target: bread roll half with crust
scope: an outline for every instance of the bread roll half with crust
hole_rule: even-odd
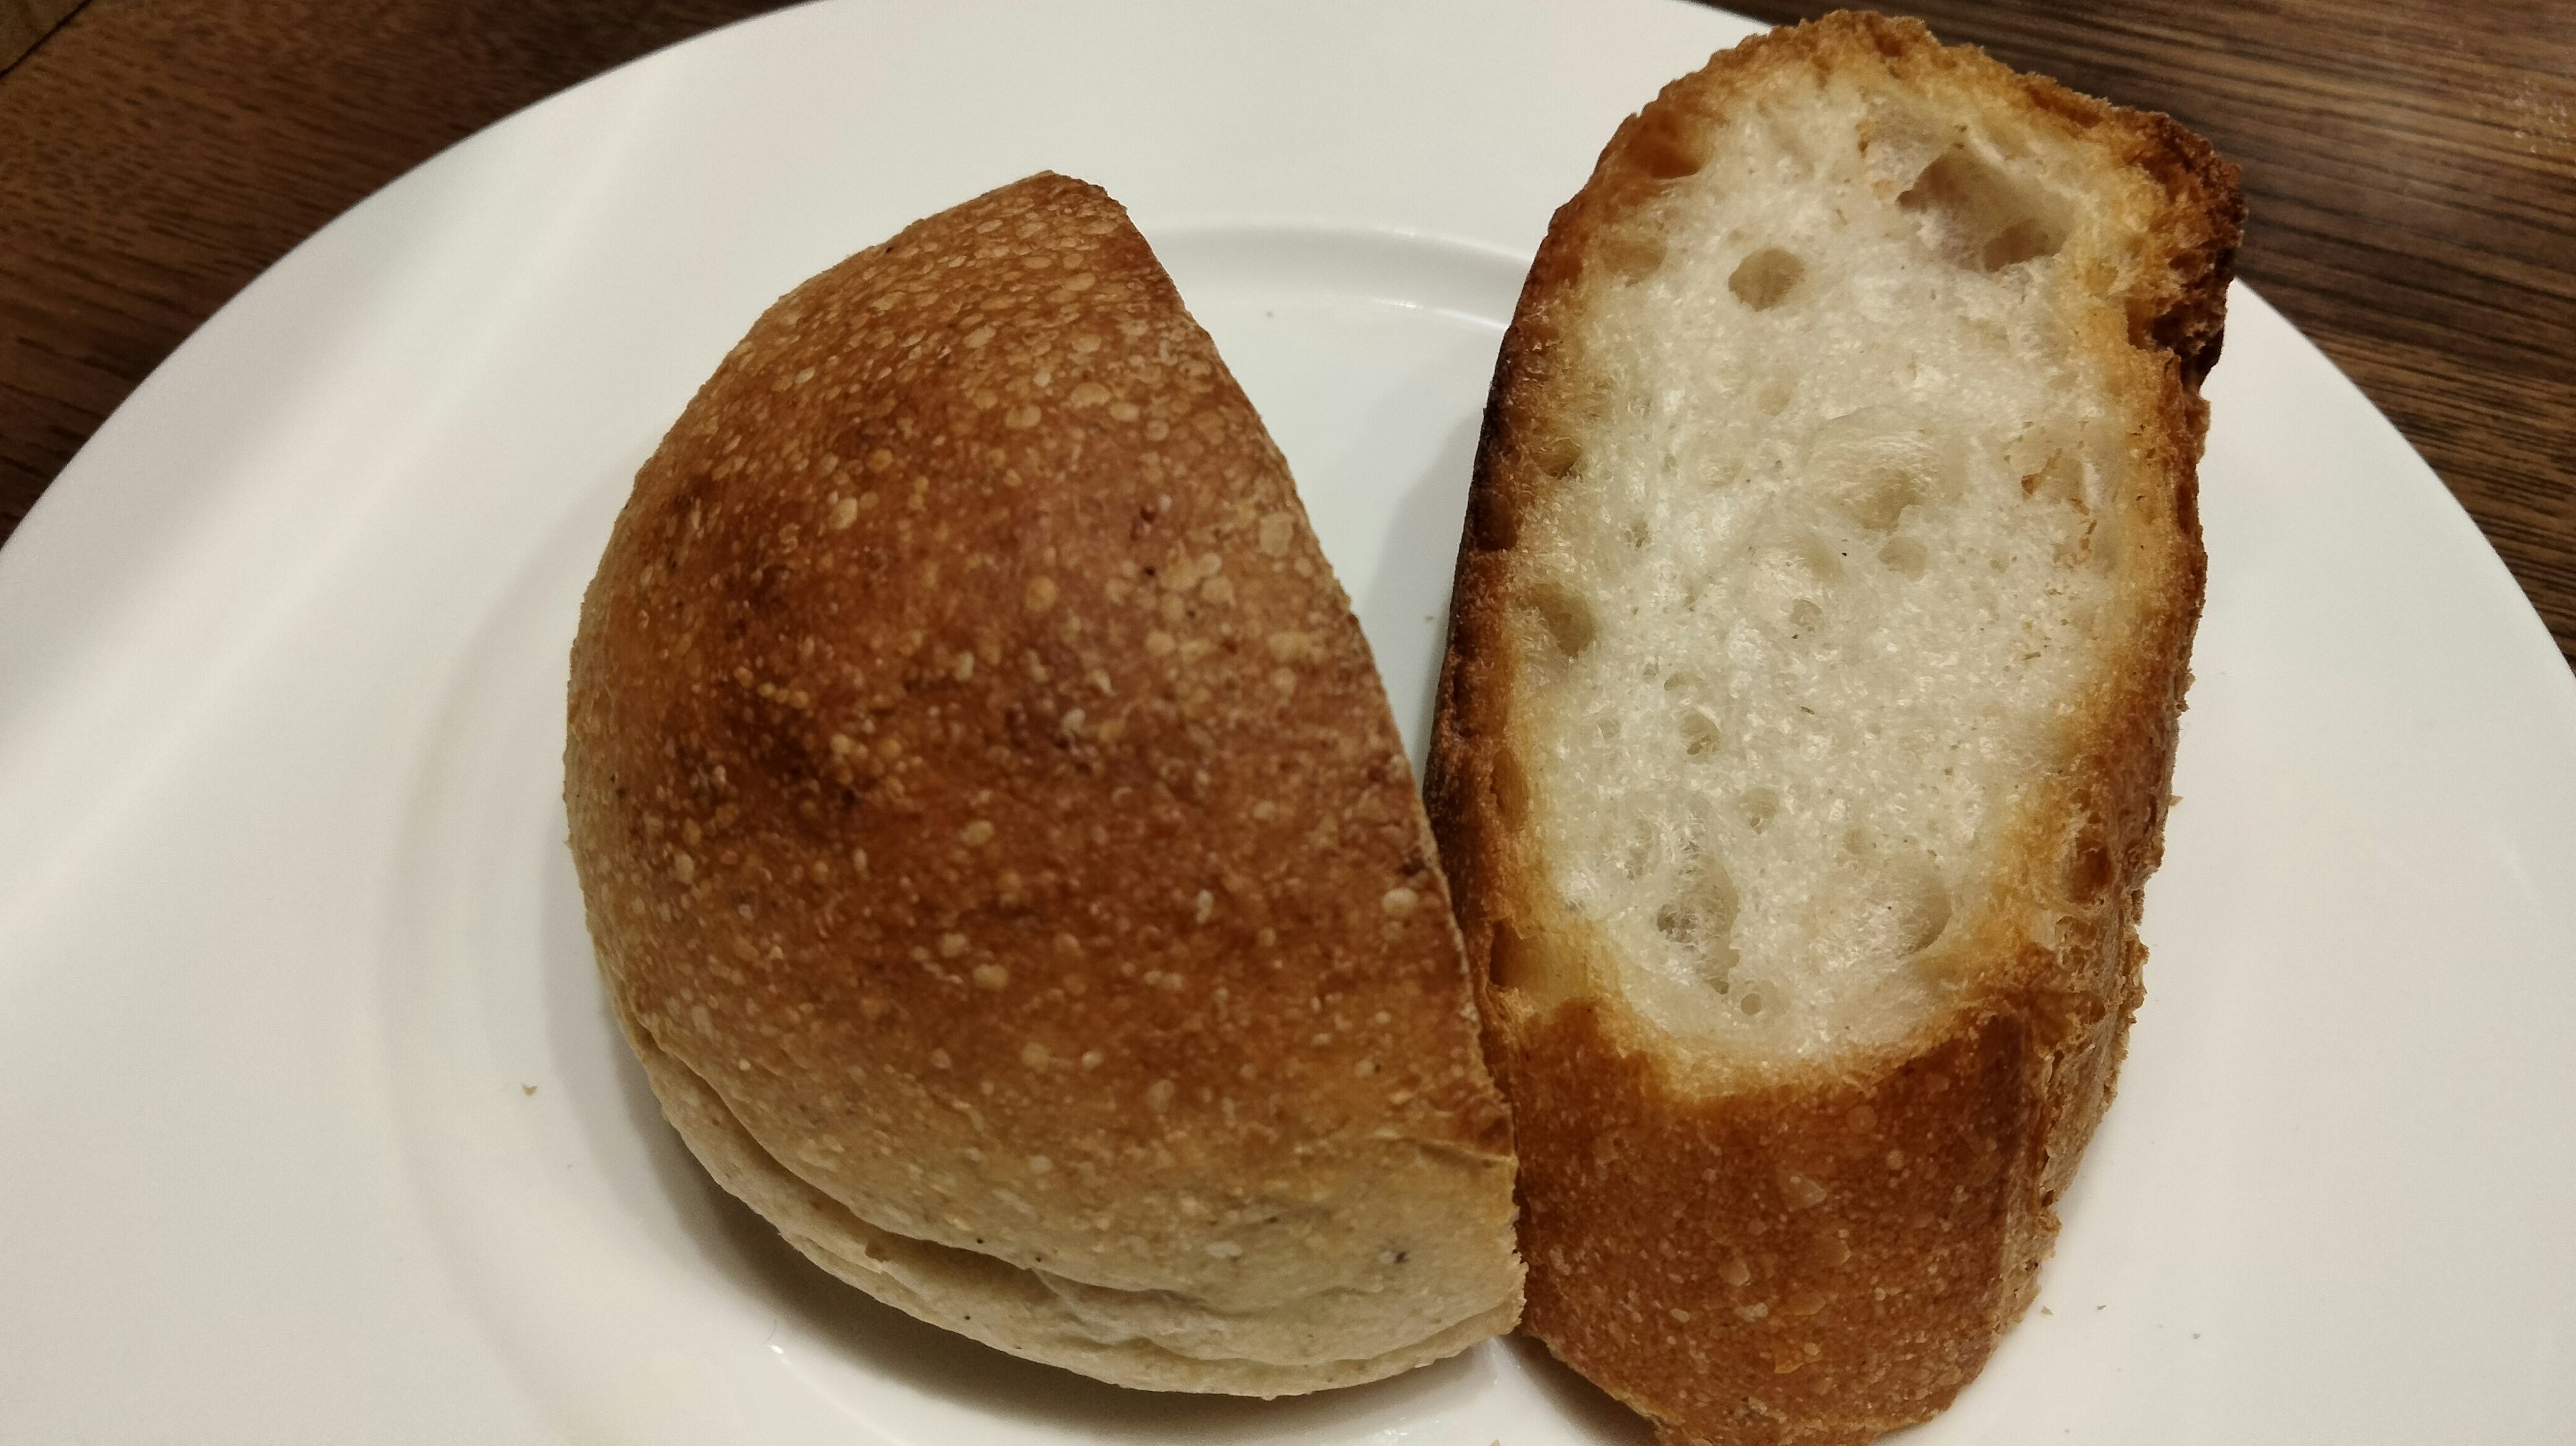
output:
[[[1510,1326],[1519,1312],[1507,1119],[1484,1066],[1445,885],[1373,661],[1264,427],[1121,208],[1093,186],[1041,174],[921,222],[790,292],[727,357],[641,471],[584,602],[572,663],[566,795],[588,920],[608,994],[672,1122],[707,1169],[823,1268],[887,1303],[1005,1350],[1133,1387],[1277,1395],[1371,1380],[1451,1353]]]
[[[2193,478],[2241,213],[2233,168],[2166,118],[2121,111],[1936,42],[1917,24],[1849,14],[1751,41],[1676,83],[1619,129],[1585,188],[1555,216],[1505,340],[1477,464],[1427,785],[1519,1144],[1529,1330],[1680,1443],[1861,1442],[1947,1405],[2031,1299],[2061,1193],[2107,1102],[2140,988],[2140,891],[2156,863],[2203,571]]]

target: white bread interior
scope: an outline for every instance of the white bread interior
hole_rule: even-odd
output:
[[[1569,913],[1600,933],[1615,989],[1682,1049],[1755,1066],[1889,1044],[1919,1028],[1957,987],[1939,946],[1955,921],[1989,905],[1978,893],[2031,785],[2070,757],[2068,725],[2097,656],[2087,644],[2127,565],[2117,499],[2131,483],[2126,415],[2104,395],[2099,320],[2064,294],[2099,284],[2085,270],[2120,264],[2120,234],[2156,201],[2144,177],[2109,176],[2083,140],[2027,127],[1962,125],[1928,97],[1846,83],[1769,92],[1711,163],[1669,185],[1650,214],[1663,251],[1652,271],[1596,294],[1579,341],[1599,391],[1597,419],[1572,434],[1581,458],[1524,524],[1525,595],[1545,626],[1526,672],[1520,720],[1540,856]]]

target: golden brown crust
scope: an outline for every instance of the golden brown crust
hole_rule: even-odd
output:
[[[1039,175],[928,219],[800,286],[759,319],[644,466],[585,602],[573,660],[566,788],[573,843],[604,978],[633,1030],[705,1085],[778,1166],[873,1229],[1048,1275],[1067,1299],[1208,1362],[1200,1389],[1294,1390],[1348,1379],[1347,1366],[1513,1304],[1507,1119],[1482,1062],[1442,875],[1370,654],[1262,424],[1121,208],[1093,186]]]
[[[1751,40],[1674,84],[1617,130],[1589,183],[1555,215],[1503,345],[1476,464],[1426,789],[1487,1022],[1487,1055],[1512,1102],[1521,1157],[1522,1247],[1531,1269],[1526,1327],[1578,1370],[1657,1421],[1666,1442],[1859,1442],[1947,1405],[2030,1301],[2056,1228],[2053,1207],[2107,1103],[2140,991],[2139,896],[2158,859],[2176,733],[2203,584],[2194,472],[2207,417],[2196,387],[2217,354],[2242,211],[2233,168],[2170,119],[2120,110],[1933,40],[1920,24],[1849,13]],[[2016,861],[1961,943],[1973,980],[1952,1010],[1902,1048],[1756,1087],[1709,1088],[1621,1008],[1584,999],[1586,978],[1609,978],[1592,938],[1558,906],[1523,824],[1530,790],[1514,752],[1517,549],[1524,518],[1565,472],[1592,397],[1576,335],[1589,273],[1653,263],[1638,214],[1670,177],[1690,173],[1738,88],[1801,67],[1927,85],[2077,133],[2153,179],[2163,198],[2153,222],[2167,253],[2128,296],[2127,334],[2105,338],[2102,364],[2133,405],[2136,488],[2123,502],[2125,615],[2072,731],[2070,768],[2041,788],[2004,855]]]

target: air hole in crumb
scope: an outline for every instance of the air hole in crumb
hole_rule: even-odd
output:
[[[1764,1001],[1759,992],[1747,991],[1739,1002],[1739,1007],[1746,1016],[1757,1016],[1763,1011]]]
[[[1642,550],[1648,546],[1652,537],[1650,525],[1645,518],[1634,518],[1627,523],[1624,532],[1624,538],[1630,547]]]
[[[2062,243],[2062,238],[2052,235],[2048,228],[2035,219],[2025,218],[2013,222],[1986,243],[1980,257],[1982,269],[1992,272],[2026,261],[2054,254]]]
[[[1952,911],[1948,891],[1936,884],[1894,904],[1900,925],[1899,944],[1900,952],[1912,954],[1929,947],[1947,927]]]
[[[1924,494],[1919,476],[1899,466],[1884,466],[1858,470],[1845,476],[1830,496],[1837,509],[1868,532],[1882,534],[1895,530],[1906,508],[1919,504]]]
[[[1651,107],[1622,126],[1613,141],[1623,159],[1654,180],[1675,180],[1695,174],[1706,162],[1705,138],[1693,133],[1691,118]]]
[[[1747,826],[1758,833],[1778,814],[1781,802],[1778,792],[1770,787],[1757,786],[1746,790],[1739,796],[1738,804]]]
[[[1561,585],[1543,582],[1530,588],[1525,595],[1526,604],[1536,614],[1558,651],[1568,659],[1577,657],[1590,647],[1597,635],[1597,621],[1590,605],[1583,599]]]
[[[1887,862],[1882,877],[1884,921],[1888,931],[1887,944],[1898,955],[1911,955],[1929,947],[1947,928],[1953,912],[1950,892],[1937,864],[1927,853],[1902,852]]]
[[[1802,260],[1793,253],[1774,247],[1766,247],[1748,254],[1729,276],[1727,287],[1738,301],[1754,311],[1766,311],[1778,305],[1790,295],[1804,277],[1806,268]]]
[[[1813,629],[1823,620],[1822,608],[1811,600],[1801,598],[1794,601],[1788,611],[1788,621],[1792,627],[1802,633]]]
[[[1926,216],[1934,247],[1958,264],[1989,273],[2057,253],[2068,230],[2062,202],[1956,146],[1933,160],[1898,198],[1900,208]]]
[[[2084,468],[2079,458],[2062,451],[2053,453],[2038,471],[2025,475],[2020,482],[2025,496],[2061,501],[2082,510],[2086,508]]]
[[[1791,556],[1816,578],[1828,582],[1838,580],[1843,574],[1841,555],[1832,543],[1817,533],[1801,532],[1790,543]]]
[[[1586,981],[1580,962],[1558,951],[1544,934],[1525,936],[1506,921],[1497,921],[1490,927],[1487,971],[1496,988],[1515,992],[1529,1002],[1543,1008],[1581,991]]]
[[[1703,856],[1684,872],[1673,895],[1658,910],[1653,921],[1659,932],[1682,952],[1702,982],[1724,988],[1741,957],[1732,939],[1741,901],[1731,876],[1718,861]]]
[[[1665,675],[1662,686],[1668,693],[1698,687],[1703,681],[1695,674],[1683,670]]]
[[[1959,461],[1957,449],[1912,423],[1896,408],[1875,405],[1836,417],[1816,429],[1807,445],[1807,466],[1832,508],[1867,532],[1883,536],[1896,530],[1906,509],[1951,492]]]
[[[1562,478],[1572,473],[1582,460],[1582,448],[1572,438],[1554,437],[1539,443],[1533,451],[1533,460],[1542,472],[1551,477]]]
[[[1919,578],[1924,574],[1928,560],[1928,550],[1922,542],[1913,538],[1897,537],[1890,540],[1879,550],[1878,559],[1892,570],[1907,577]]]
[[[1685,745],[1685,752],[1692,757],[1701,757],[1715,752],[1721,744],[1721,731],[1717,723],[1703,711],[1692,709],[1682,715],[1680,729]]]

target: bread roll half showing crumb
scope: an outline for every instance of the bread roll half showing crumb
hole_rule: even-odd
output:
[[[2140,990],[2140,891],[2156,863],[2203,571],[2194,478],[2241,209],[2232,168],[2169,119],[2119,110],[1935,41],[1917,24],[1849,14],[1751,41],[1676,83],[1619,129],[1585,188],[1556,215],[1503,346],[1473,489],[1428,786],[1489,1024],[1487,1051],[1515,1111],[1531,1331],[1679,1443],[1861,1442],[1944,1407],[2031,1300],[2059,1198],[2107,1102]]]
[[[671,1121],[706,1168],[826,1271],[913,1315],[1013,1353],[1144,1389],[1278,1395],[1377,1379],[1509,1329],[1520,1309],[1507,1118],[1485,1068],[1444,880],[1370,653],[1260,420],[1120,206],[1091,185],[1041,174],[932,217],[800,286],[759,318],[643,467],[584,602],[572,663],[565,793],[589,925],[610,1000]]]

